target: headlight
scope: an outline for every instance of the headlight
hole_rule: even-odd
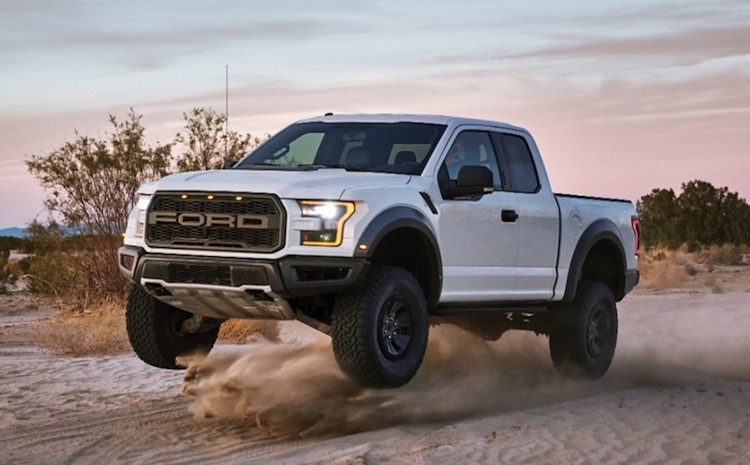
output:
[[[341,244],[343,236],[343,230],[345,222],[355,212],[355,207],[353,202],[303,200],[299,202],[303,217],[320,220],[316,222],[310,222],[310,227],[301,231],[301,244],[312,246],[337,246]]]
[[[136,222],[135,229],[135,236],[141,238],[143,237],[145,228],[146,215],[146,211],[149,205],[152,195],[150,194],[138,194],[138,199],[134,211],[135,218]]]

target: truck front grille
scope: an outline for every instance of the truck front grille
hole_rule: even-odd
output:
[[[168,272],[168,282],[199,284],[212,284],[226,286],[232,286],[231,271],[229,266],[196,265],[190,264],[170,263],[167,268]]]
[[[239,250],[253,252],[273,252],[283,247],[285,217],[283,207],[276,197],[268,195],[213,194],[201,193],[157,193],[152,200],[146,223],[146,241],[150,246],[172,248],[194,248],[224,250]]]

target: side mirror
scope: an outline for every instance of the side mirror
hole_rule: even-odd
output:
[[[238,160],[228,160],[224,163],[223,168],[224,169],[230,169],[234,167],[238,162]]]
[[[449,198],[468,197],[474,197],[493,192],[493,174],[487,167],[476,165],[463,166],[459,171],[457,181],[449,187],[447,193]]]

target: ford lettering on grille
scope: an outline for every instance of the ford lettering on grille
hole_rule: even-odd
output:
[[[247,214],[241,214],[237,215],[229,214],[212,214],[190,213],[164,212],[151,212],[148,217],[149,224],[153,225],[161,223],[177,223],[183,226],[190,227],[201,227],[224,226],[228,228],[247,229],[269,229],[269,221],[266,216]]]
[[[265,195],[209,194],[192,193],[166,194],[155,194],[147,216],[146,239],[149,245],[161,247],[180,247],[241,250],[259,252],[273,252],[283,246],[284,210],[277,198]]]

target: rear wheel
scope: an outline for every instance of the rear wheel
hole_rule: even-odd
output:
[[[126,310],[126,325],[130,343],[137,356],[146,363],[159,368],[176,369],[184,368],[177,365],[175,360],[178,356],[201,352],[208,353],[212,348],[217,338],[219,330],[219,325],[203,332],[189,333],[183,330],[183,323],[194,315],[178,309],[158,300],[145,291],[142,287],[134,284],[129,295]]]
[[[332,317],[331,334],[334,354],[341,369],[355,382],[365,387],[392,388],[403,386],[413,377],[421,364],[426,348],[429,329],[426,300],[422,289],[414,276],[402,268],[386,266],[373,266],[369,271],[365,281],[358,290],[337,296]]]
[[[601,282],[583,281],[578,286],[577,295],[572,303],[555,310],[556,314],[550,333],[550,351],[553,363],[557,371],[564,376],[575,379],[598,379],[606,373],[614,356],[618,330],[618,320],[615,301],[611,289]]]

